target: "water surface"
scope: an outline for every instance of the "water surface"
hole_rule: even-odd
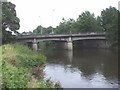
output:
[[[59,81],[61,84],[63,88],[117,88],[118,86],[118,59],[117,52],[113,50],[103,49],[79,49],[72,51],[62,50],[58,49],[60,50],[48,50],[43,52],[47,57],[47,65],[45,68],[46,78],[44,79],[47,79],[51,77],[51,80],[57,82],[55,81]]]

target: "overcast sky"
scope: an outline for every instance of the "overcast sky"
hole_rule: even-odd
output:
[[[44,27],[53,26],[53,27],[57,26],[61,22],[63,17],[66,19],[72,18],[74,19],[78,18],[78,14],[79,15],[83,12],[87,10],[95,14],[95,16],[101,15],[100,14],[103,9],[109,8],[107,7],[111,6],[116,7],[118,10],[118,1],[120,0],[7,0],[15,4],[16,6],[17,17],[19,17],[20,21],[20,28],[19,32],[27,31],[31,31],[35,29],[38,25],[42,25]]]

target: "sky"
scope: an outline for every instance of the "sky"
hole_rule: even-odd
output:
[[[118,10],[118,4],[119,0],[7,0],[9,1],[16,5],[16,8],[17,16],[20,20],[20,27],[19,32],[23,32],[24,31],[29,32],[27,31],[32,31],[38,27],[36,26],[42,25],[43,27],[47,27],[51,26],[54,27],[58,26],[62,19],[63,18],[67,19],[72,18],[76,20],[81,13],[87,10],[88,11],[95,14],[95,16],[101,15],[100,14],[103,9],[109,8],[109,6],[116,7]]]

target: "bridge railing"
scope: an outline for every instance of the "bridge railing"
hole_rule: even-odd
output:
[[[76,33],[72,34],[74,33],[66,34],[41,34],[43,35],[39,34],[31,34],[25,35],[27,34],[23,35],[17,35],[17,37],[18,37],[22,36],[20,37],[25,36],[47,36],[45,37],[50,36],[68,36],[81,35],[105,35],[107,33],[103,32],[99,33],[95,32],[90,32],[86,33],[80,33],[74,34]]]

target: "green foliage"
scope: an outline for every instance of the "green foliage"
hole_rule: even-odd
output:
[[[47,87],[50,88],[55,88],[53,87],[57,88],[61,88],[61,86],[59,82],[54,83],[49,79],[45,80],[47,81],[41,81],[43,82],[39,83],[38,87],[39,86],[43,88]],[[46,83],[45,84],[45,82],[46,82]]]
[[[3,27],[2,25],[3,29],[9,28],[10,30],[15,32],[15,31],[19,29],[20,25],[19,24],[20,21],[19,18],[16,17],[15,5],[10,2],[2,2],[2,23]]]
[[[117,45],[118,41],[118,16],[120,16],[120,12],[114,7],[110,7],[108,8],[107,8],[101,12],[101,18],[100,16],[101,20],[101,24],[104,30],[105,31],[106,31],[108,39],[111,43],[113,45]]]
[[[15,5],[10,2],[1,2],[2,8],[2,35],[3,33],[2,37],[3,43],[7,43],[11,41],[12,39],[13,41],[12,32],[17,33],[16,29],[17,30],[18,30],[20,26],[19,24],[20,20],[19,19],[16,15]],[[9,32],[8,30],[9,28]]]
[[[26,88],[27,86],[28,80],[28,76],[26,72],[26,71],[28,71],[23,68],[19,68],[15,67],[12,65],[8,63],[3,61],[2,69],[3,67],[2,71],[3,71],[2,75],[3,83],[2,81],[3,85],[2,84],[3,88]]]
[[[45,64],[46,57],[44,55],[40,54],[39,54],[36,52],[34,52],[28,48],[22,45],[16,44],[9,45],[8,43],[8,45],[4,45],[3,48],[3,60],[8,61],[6,62],[10,62],[8,63],[14,65],[12,66],[21,67],[30,68],[31,67],[32,68],[36,66],[34,65],[38,65]]]
[[[0,46],[0,89],[2,88],[2,84],[1,86],[2,82],[2,48]]]
[[[18,67],[16,66],[20,64],[19,63],[18,59],[16,55],[17,54],[15,48],[11,45],[5,45],[2,47],[1,45],[2,50],[3,48],[2,66],[2,72],[3,70],[2,75],[2,80],[3,78],[2,83],[3,83],[2,88],[19,88],[17,87],[22,88],[27,87],[27,84],[28,80],[29,80],[27,75],[28,73],[26,68]]]
[[[29,88],[39,88],[40,86],[41,89],[48,88],[56,88],[60,89],[61,87],[60,83],[58,82],[54,83],[49,79],[47,80],[43,80],[39,81],[39,80],[34,82],[33,84],[33,82],[29,82],[28,87]]]
[[[25,45],[15,44],[8,44],[3,46],[2,47],[1,45],[0,50],[2,49],[2,60],[0,60],[0,62],[2,65],[2,71],[1,69],[0,73],[2,73],[2,87],[3,89],[8,88],[51,88],[55,87],[54,84],[49,81],[50,82],[45,81],[40,79],[41,80],[36,80],[34,76],[34,78],[31,77],[33,77],[32,72],[36,72],[35,71],[31,71],[37,66],[41,66],[37,69],[43,70],[44,67],[46,62],[46,57],[44,55],[40,54],[39,54],[36,52],[34,52],[27,47],[23,46]],[[37,73],[39,73],[38,70]]]
[[[45,56],[41,55],[39,57],[37,53],[34,53],[26,47],[22,45],[16,44],[11,45],[7,44],[9,45],[5,45],[1,48],[3,48],[3,56],[2,60],[3,59],[2,63],[3,79],[3,87],[8,88],[26,88],[27,86],[27,84],[30,79],[30,71],[32,67],[33,69],[34,65],[39,64],[43,64],[45,63],[44,59],[45,61]]]
[[[30,32],[25,32],[25,31],[20,34],[21,35],[34,35],[32,34],[36,35],[47,34],[51,34],[52,30],[53,28],[54,30],[54,28],[50,26],[46,28],[41,26],[42,25],[38,26],[35,30],[32,31],[34,32],[28,31]]]
[[[0,1],[0,23],[2,20],[2,3]]]
[[[53,27],[49,26],[50,27],[45,28],[40,25],[41,26],[38,26],[34,31],[33,29],[33,34],[51,34]]]
[[[77,20],[77,27],[80,33],[81,32],[101,32],[102,30],[97,20],[94,15],[95,14],[92,14],[88,11],[83,12],[80,16],[79,14],[79,18]]]
[[[62,34],[63,33],[64,34],[68,34],[74,32],[73,26],[74,25],[72,24],[76,22],[72,19],[65,20],[63,17],[63,20],[55,30],[56,30],[55,33]]]
[[[55,33],[62,34],[62,33],[65,34],[77,33],[86,32],[84,33],[91,32],[103,32],[102,29],[102,27],[101,27],[98,19],[96,18],[95,18],[94,14],[92,14],[88,11],[83,12],[81,15],[80,14],[76,21],[74,19],[70,19],[66,20],[63,18],[63,21],[59,24],[60,25],[56,27],[55,32]]]
[[[34,30],[33,31],[34,34],[40,34],[44,32],[43,29],[43,27],[41,25],[39,26]]]
[[[54,87],[52,82],[50,81],[45,83],[45,81],[41,81],[43,82],[38,83],[38,86],[42,88],[47,88],[45,87],[49,88],[53,88]]]

